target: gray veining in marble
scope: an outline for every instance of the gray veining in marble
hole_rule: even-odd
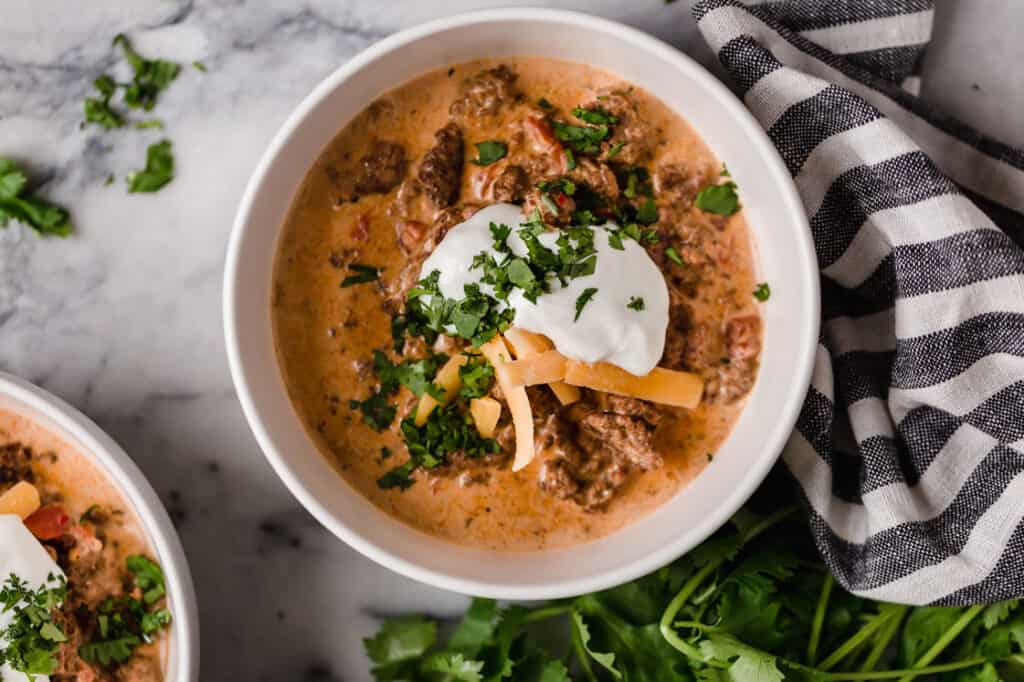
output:
[[[369,680],[360,642],[381,615],[412,610],[454,614],[465,598],[418,585],[372,564],[323,531],[286,491],[265,463],[242,417],[227,371],[220,321],[220,287],[226,238],[242,188],[263,147],[294,105],[323,77],[361,49],[389,33],[437,16],[475,8],[528,3],[478,0],[328,0],[246,2],[223,0],[94,0],[75,4],[56,0],[5,0],[0,23],[0,154],[27,162],[49,196],[72,209],[78,232],[72,239],[41,241],[20,226],[0,231],[0,367],[36,382],[79,406],[119,441],[145,470],[178,524],[197,584],[203,632],[202,680]],[[940,0],[935,43],[926,64],[923,95],[965,120],[1012,143],[1024,144],[1024,83],[1018,73],[1024,50],[1014,28],[1024,25],[1024,4],[1009,0]],[[202,59],[209,73],[187,68],[160,101],[157,112],[176,148],[179,177],[158,195],[127,195],[121,180],[108,188],[103,180],[141,166],[146,145],[161,137],[159,131],[80,131],[81,105],[93,78],[116,63],[109,39],[121,30],[132,35],[140,51],[187,63]],[[710,65],[711,60],[682,1],[667,5],[663,0],[564,0],[545,4],[611,16],[651,32]]]

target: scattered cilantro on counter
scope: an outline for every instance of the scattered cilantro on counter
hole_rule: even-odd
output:
[[[760,302],[765,302],[770,298],[771,292],[769,284],[766,281],[758,284],[753,293],[754,298]]]
[[[507,156],[507,147],[504,142],[496,141],[486,141],[475,144],[477,152],[477,158],[472,160],[472,163],[481,166],[486,166],[494,163]]]
[[[340,285],[343,289],[357,284],[377,281],[380,271],[377,267],[356,263],[352,263],[347,266],[351,273],[343,279]]]
[[[721,184],[711,185],[702,188],[697,194],[695,200],[696,207],[706,212],[724,216],[733,215],[740,209],[736,183],[731,180]]]
[[[147,151],[145,168],[131,173],[127,176],[128,188],[129,193],[147,193],[156,192],[170,182],[174,177],[174,159],[170,141],[165,139],[148,147]]]
[[[134,74],[133,81],[125,86],[124,98],[125,104],[132,108],[141,108],[148,111],[154,107],[159,93],[166,89],[179,73],[180,67],[177,63],[166,60],[144,58],[135,51],[125,34],[117,34],[111,44],[121,47],[125,58],[132,67]]]
[[[29,226],[44,236],[54,235],[64,237],[72,233],[72,227],[66,210],[25,191],[27,180],[25,175],[12,160],[0,157],[0,227],[6,226],[9,221],[13,220]]]
[[[45,584],[36,590],[29,589],[28,583],[11,574],[0,589],[0,612],[11,614],[9,624],[0,631],[0,663],[28,676],[53,674],[57,668],[59,645],[67,641],[65,633],[53,619],[52,613],[67,597],[67,586],[63,577],[49,576]]]
[[[1024,610],[1017,600],[969,607],[913,607],[871,601],[854,596],[835,584],[818,554],[799,511],[780,502],[790,487],[780,481],[778,499],[765,499],[765,488],[723,528],[688,554],[652,574],[600,592],[529,606],[500,606],[493,600],[475,598],[450,636],[443,638],[437,622],[419,615],[386,619],[375,636],[363,641],[376,681],[426,682],[436,680],[547,682],[589,681],[658,682],[696,680],[707,682],[780,682],[787,680],[814,682],[913,679],[953,682],[991,682],[1020,680],[1024,670]]]
[[[196,60],[192,62],[192,66],[197,70],[203,73],[207,73],[208,70],[204,62]]]

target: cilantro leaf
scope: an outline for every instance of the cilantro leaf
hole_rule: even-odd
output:
[[[778,668],[775,657],[747,645],[728,635],[710,634],[700,645],[700,650],[708,659],[730,664],[724,672],[723,681],[736,682],[781,682],[786,678]]]
[[[477,152],[477,158],[471,161],[476,165],[485,166],[492,164],[503,158],[507,155],[507,147],[505,143],[495,140],[493,141],[486,141],[475,144]]]
[[[552,121],[552,127],[556,138],[574,152],[585,154],[594,154],[600,151],[600,143],[609,136],[610,130],[607,125],[589,126],[577,126],[558,121]]]
[[[180,69],[179,65],[170,61],[159,59],[152,60],[144,58],[134,50],[128,38],[123,34],[119,34],[111,41],[114,46],[120,45],[124,55],[134,71],[133,81],[125,87],[124,99],[126,104],[132,108],[141,108],[148,111],[153,108],[160,92],[167,88],[172,81],[177,77]]]
[[[130,173],[127,178],[130,193],[143,192],[156,192],[170,182],[174,177],[174,159],[170,141],[166,139],[148,146],[145,169]]]
[[[572,114],[577,118],[587,123],[595,125],[610,125],[618,123],[618,118],[607,110],[600,106],[596,106],[589,109],[585,109],[581,107],[575,107]]]
[[[346,288],[358,284],[376,281],[379,277],[380,269],[376,267],[356,263],[348,264],[348,270],[352,273],[344,278],[339,286]]]
[[[586,304],[591,301],[598,290],[592,287],[590,288],[585,288],[581,294],[577,298],[575,304],[575,311],[574,322],[578,320]]]
[[[670,246],[665,249],[665,253],[668,258],[674,263],[681,266],[683,262],[677,250],[672,246]]]
[[[483,678],[481,672],[484,666],[484,662],[465,658],[462,653],[447,653],[439,652],[428,657],[421,667],[422,672],[429,674],[432,681],[439,682],[481,682]]]
[[[483,397],[490,391],[495,379],[494,369],[485,359],[471,359],[459,369],[459,375],[463,384],[459,395],[468,399]]]
[[[583,619],[582,614],[578,611],[574,610],[571,614],[572,620],[576,635],[582,647],[590,657],[609,672],[610,672],[615,679],[622,679],[622,673],[615,666],[615,654],[607,652],[603,653],[596,652],[590,647],[591,635],[589,629]]]
[[[696,207],[704,211],[718,215],[727,216],[735,214],[739,209],[739,202],[736,182],[728,181],[722,184],[705,186],[697,194],[695,200]]]
[[[771,293],[770,287],[766,281],[758,284],[753,293],[755,299],[761,302],[767,301],[770,297]]]
[[[363,401],[353,399],[349,401],[349,408],[361,412],[364,422],[375,431],[381,432],[388,428],[394,420],[398,410],[388,403],[386,396],[378,392]]]
[[[67,211],[37,196],[24,193],[27,180],[25,175],[12,160],[0,157],[0,227],[4,227],[12,220],[22,223],[32,228],[41,235],[65,237],[73,231]]]
[[[142,555],[132,555],[127,558],[126,563],[128,572],[132,575],[136,585],[143,593],[143,599],[146,604],[152,604],[166,595],[166,591],[163,572],[155,562]]]
[[[368,657],[374,663],[373,674],[377,680],[390,680],[409,679],[401,675],[414,669],[413,665],[417,659],[425,654],[436,641],[437,624],[418,615],[387,619],[374,637],[362,640]]]
[[[627,308],[637,311],[643,311],[645,308],[645,303],[642,297],[631,296]]]
[[[116,638],[86,643],[79,648],[79,655],[87,662],[107,667],[114,663],[124,663],[132,657],[136,648],[142,644],[142,640],[136,635],[130,633]]]

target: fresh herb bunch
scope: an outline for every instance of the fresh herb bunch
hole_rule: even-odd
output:
[[[28,676],[52,674],[56,670],[58,647],[68,639],[61,628],[54,622],[52,614],[65,600],[67,593],[66,583],[62,576],[49,575],[46,583],[36,590],[29,589],[28,583],[11,574],[0,589],[0,612],[14,614],[10,624],[0,632],[0,664],[6,664],[11,668]]]
[[[167,609],[153,607],[167,595],[163,571],[155,562],[141,555],[132,555],[127,558],[126,567],[141,598],[128,594],[105,599],[90,617],[94,620],[96,637],[79,648],[79,655],[87,662],[105,667],[129,660],[140,645],[151,642],[154,635],[170,624],[171,616]]]
[[[618,680],[629,682],[743,682],[893,680],[921,679],[978,682],[1024,679],[1024,613],[1016,600],[974,607],[912,607],[870,601],[853,596],[837,586],[813,547],[801,514],[793,507],[763,515],[744,509],[724,529],[679,560],[654,573],[612,589],[537,606],[499,608],[492,600],[476,599],[450,637],[440,642],[437,622],[417,616],[388,619],[374,637],[364,641],[377,681],[548,682]]]

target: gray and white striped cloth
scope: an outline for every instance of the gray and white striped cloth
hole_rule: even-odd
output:
[[[692,9],[701,31],[735,81],[746,103],[765,128],[794,177],[809,217],[821,270],[824,319],[812,385],[784,459],[809,508],[817,545],[838,580],[848,589],[865,597],[914,604],[968,604],[1024,596],[1024,249],[1024,154],[933,110],[915,96],[915,72],[931,35],[933,0],[699,0]]]

